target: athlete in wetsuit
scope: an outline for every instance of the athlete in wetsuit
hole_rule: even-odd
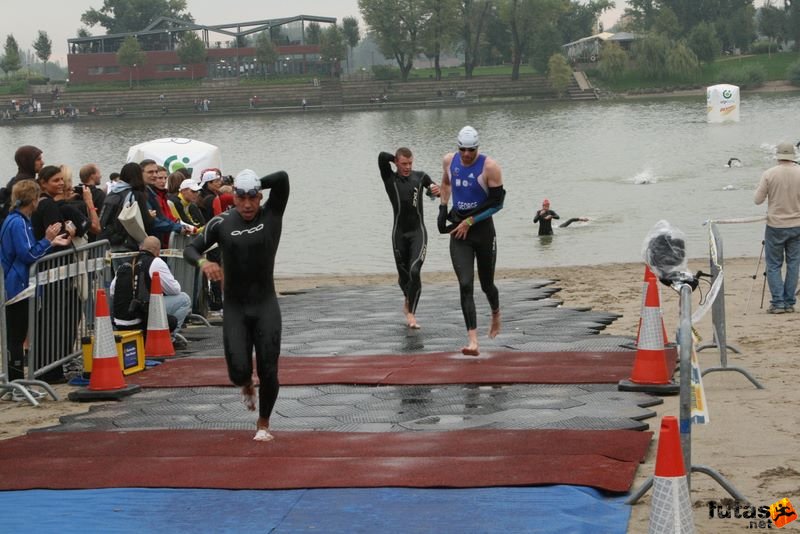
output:
[[[399,277],[398,282],[405,298],[403,308],[409,328],[419,329],[415,314],[421,291],[421,281],[420,272],[425,259],[427,243],[427,232],[424,224],[422,196],[423,187],[427,189],[431,195],[438,196],[439,188],[426,173],[419,171],[412,171],[413,155],[410,149],[402,147],[397,150],[395,155],[385,152],[379,153],[378,164],[385,189],[392,205],[394,217],[392,236],[392,243],[396,265]],[[397,171],[393,172],[390,163],[395,163]]]
[[[491,307],[492,315],[489,337],[494,338],[500,331],[499,293],[494,283],[494,275],[496,255],[496,237],[492,216],[503,207],[505,193],[500,166],[491,158],[478,153],[478,132],[470,126],[466,126],[458,133],[458,152],[446,154],[443,160],[443,176],[441,184],[441,200],[438,224],[440,233],[450,233],[450,255],[459,282],[461,305],[468,333],[468,344],[462,348],[462,354],[478,356],[479,352],[476,312],[473,295],[474,267],[476,259],[479,281]],[[452,192],[453,208],[448,214],[447,205]],[[447,226],[448,220],[454,224]]]
[[[539,226],[538,235],[540,236],[553,235],[552,224],[552,219],[560,219],[560,216],[554,211],[550,209],[550,203],[548,199],[543,199],[542,208],[538,210],[533,220],[534,224],[538,222]]]
[[[289,197],[289,179],[285,172],[279,171],[259,179],[252,170],[243,170],[234,181],[234,209],[222,213],[209,221],[202,232],[184,251],[184,258],[194,265],[198,265],[209,280],[222,280],[224,289],[224,309],[223,337],[225,354],[230,380],[242,388],[243,400],[248,409],[255,410],[255,388],[252,381],[252,352],[255,347],[257,372],[259,379],[259,416],[255,440],[266,441],[274,439],[268,430],[270,417],[279,391],[278,366],[281,338],[281,314],[275,290],[273,276],[275,257],[281,236],[282,218]],[[224,270],[218,263],[202,259],[202,255],[214,244],[218,244],[222,254]],[[261,208],[262,188],[271,189],[268,201]]]

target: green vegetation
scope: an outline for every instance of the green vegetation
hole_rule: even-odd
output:
[[[790,66],[800,60],[800,53],[794,52],[774,53],[770,57],[765,55],[741,56],[719,59],[710,64],[702,65],[698,74],[690,79],[683,76],[667,76],[660,79],[649,78],[638,69],[627,70],[615,79],[607,80],[601,78],[599,70],[591,70],[587,71],[594,84],[603,89],[618,93],[657,88],[682,89],[701,87],[718,83],[737,83],[725,77],[734,76],[747,82],[748,88],[758,85],[757,81],[763,71],[762,81],[786,81],[790,77],[787,73]]]

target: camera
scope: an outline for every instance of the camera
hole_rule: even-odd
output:
[[[72,188],[73,192],[80,196],[83,195],[83,190],[84,186],[82,185],[77,185]]]
[[[227,176],[222,176],[222,181],[223,185],[233,185],[234,181],[234,177],[231,175],[225,175]]]

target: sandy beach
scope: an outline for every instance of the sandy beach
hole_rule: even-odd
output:
[[[727,335],[729,344],[741,349],[741,355],[728,351],[728,365],[746,367],[767,389],[757,390],[742,374],[730,372],[705,375],[704,382],[711,424],[693,427],[692,463],[715,468],[756,506],[769,505],[786,496],[797,508],[800,502],[800,433],[797,409],[800,404],[796,359],[800,343],[799,314],[769,315],[765,312],[769,299],[768,289],[764,299],[764,308],[760,309],[763,275],[763,261],[755,281],[757,258],[732,258],[725,261]],[[497,278],[555,278],[562,290],[554,296],[569,307],[587,306],[599,310],[623,314],[603,333],[635,336],[640,312],[643,263],[499,271]],[[61,415],[86,411],[91,406],[65,400],[70,386],[56,386],[62,401],[46,400],[36,409],[24,403],[0,402],[0,440],[24,434],[30,429],[55,425]],[[695,474],[692,478],[692,498],[697,532],[737,532],[749,526],[749,519],[709,519],[708,501],[724,501],[728,494],[705,474]],[[384,275],[283,278],[276,281],[280,292],[320,286],[347,285],[395,284],[396,275]],[[662,307],[669,338],[673,341],[678,320],[678,294],[662,286]],[[629,532],[647,532],[651,497],[648,493],[632,510]],[[677,397],[666,397],[663,405],[653,407],[659,417],[646,420],[652,430],[657,432],[662,415],[679,415]],[[656,441],[637,473],[636,488],[654,471]],[[457,289],[453,272],[423,272],[424,282],[453,282],[453,292]],[[701,368],[719,365],[719,350],[707,349],[699,353]],[[710,312],[696,327],[705,342],[713,338]],[[689,269],[709,271],[708,258],[689,261]],[[693,308],[699,304],[700,290],[693,294]],[[709,287],[701,284],[703,296]]]

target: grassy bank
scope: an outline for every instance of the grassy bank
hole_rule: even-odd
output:
[[[758,55],[729,57],[721,58],[710,64],[703,65],[700,73],[695,78],[666,77],[659,79],[647,79],[637,70],[628,70],[619,78],[615,80],[603,80],[597,70],[586,70],[594,85],[602,89],[616,93],[623,93],[646,89],[674,89],[703,87],[720,83],[733,83],[727,77],[736,75],[736,71],[743,71],[758,68],[763,69],[766,77],[764,81],[787,81],[787,70],[790,65],[800,60],[800,53],[794,52],[784,52],[767,55]]]

